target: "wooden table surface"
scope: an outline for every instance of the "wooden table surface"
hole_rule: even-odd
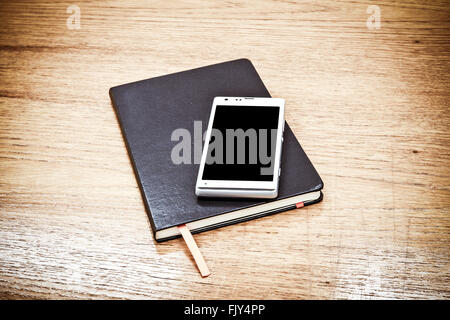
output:
[[[152,298],[156,299],[193,298],[309,299],[450,298],[450,18],[449,1],[305,1],[158,1],[75,1],[9,1],[0,5],[0,298]],[[251,59],[272,95],[286,98],[286,118],[323,179],[325,199],[319,204],[195,235],[213,275],[202,280],[182,239],[157,244],[154,240],[124,142],[107,92],[111,86],[243,57]],[[74,3],[81,9],[80,29],[67,28],[67,8]],[[368,5],[380,5],[381,29],[368,28]]]

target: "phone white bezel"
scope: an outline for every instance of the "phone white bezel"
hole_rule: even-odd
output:
[[[282,139],[285,121],[284,116],[284,111],[285,101],[281,98],[268,98],[246,97],[216,97],[214,98],[205,139],[196,185],[196,195],[210,195],[215,194],[220,197],[220,193],[226,190],[235,190],[242,196],[246,195],[241,192],[248,189],[248,196],[252,196],[252,193],[259,194],[269,191],[277,191],[278,186],[280,162],[282,146]],[[233,180],[203,180],[202,178],[205,165],[208,147],[211,136],[212,126],[215,115],[217,105],[226,106],[246,106],[250,107],[255,106],[274,106],[279,107],[279,114],[274,162],[274,172],[272,181],[255,181]],[[271,192],[269,193],[276,196],[277,192]],[[208,192],[202,192],[202,189],[208,190]],[[217,193],[211,191],[217,188]],[[226,196],[227,192],[223,195]]]

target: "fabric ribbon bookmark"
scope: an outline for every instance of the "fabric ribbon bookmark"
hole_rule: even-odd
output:
[[[178,226],[178,228],[180,232],[196,263],[202,277],[206,277],[210,275],[210,272],[202,255],[190,231],[187,226],[185,224]]]

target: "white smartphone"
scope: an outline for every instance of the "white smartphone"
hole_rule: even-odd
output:
[[[284,126],[284,110],[285,102],[282,98],[234,97],[216,97],[213,102],[207,130],[197,179],[195,192],[197,196],[214,197],[272,198],[277,197],[279,180],[281,155]]]

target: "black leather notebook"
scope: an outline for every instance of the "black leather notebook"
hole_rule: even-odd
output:
[[[245,58],[122,85],[111,88],[110,94],[134,169],[154,234],[157,241],[164,241],[180,236],[177,226],[186,223],[192,234],[318,202],[322,199],[323,182],[303,150],[287,123],[285,125],[279,192],[277,199],[228,199],[196,198],[195,187],[199,165],[195,163],[194,121],[202,121],[202,132],[206,131],[213,99],[216,96],[271,97],[251,62]],[[172,133],[177,129],[185,129],[191,133],[191,164],[174,164],[171,156],[172,150],[179,141],[172,141]]]

